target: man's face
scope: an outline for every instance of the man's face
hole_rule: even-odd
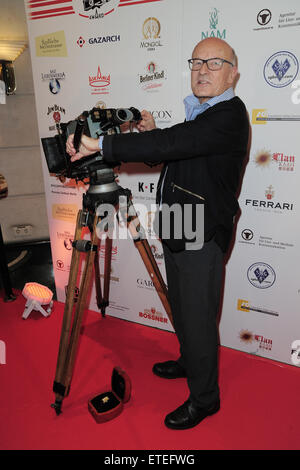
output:
[[[191,87],[194,95],[199,98],[201,103],[206,101],[212,97],[220,95],[227,89],[232,86],[237,73],[237,68],[230,65],[231,64],[224,63],[221,69],[217,71],[213,71],[209,70],[206,63],[202,65],[201,70],[191,71]],[[195,48],[192,55],[192,58],[204,59],[215,58],[227,59],[230,63],[233,60],[231,48],[223,41],[216,39],[208,39],[200,42]]]

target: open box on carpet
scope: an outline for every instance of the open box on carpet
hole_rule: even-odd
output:
[[[112,373],[111,386],[111,390],[109,391],[102,392],[92,398],[88,402],[88,409],[95,419],[97,423],[108,421],[115,418],[122,412],[124,403],[129,401],[131,394],[131,382],[129,377],[120,367],[115,367]]]

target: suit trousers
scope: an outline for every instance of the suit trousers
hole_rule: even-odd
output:
[[[210,405],[219,399],[218,372],[218,331],[217,322],[224,271],[224,254],[213,239],[205,243],[200,250],[186,250],[178,252],[173,252],[163,243],[168,289],[168,295],[173,317],[175,332],[179,341],[180,349],[180,357],[177,361],[186,369],[187,379],[191,401],[198,406],[205,407]]]

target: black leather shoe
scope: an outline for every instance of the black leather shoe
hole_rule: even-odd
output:
[[[183,367],[176,361],[165,361],[167,362],[153,364],[154,365],[152,370],[154,374],[160,377],[169,379],[173,379],[186,377],[186,373]]]
[[[202,408],[195,406],[189,399],[186,402],[174,411],[168,414],[165,419],[165,425],[169,428],[178,430],[182,430],[194,427],[195,426],[208,416],[212,415],[217,412],[220,408],[220,402],[218,401],[209,407],[207,408]]]

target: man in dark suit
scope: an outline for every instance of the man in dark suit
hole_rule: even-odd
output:
[[[238,72],[234,50],[224,41],[216,38],[209,38],[197,43],[190,60],[192,94],[185,99],[186,121],[166,129],[156,129],[154,120],[149,112],[142,111],[142,120],[138,126],[140,133],[106,136],[100,141],[83,136],[78,154],[74,149],[72,137],[68,139],[67,150],[74,161],[101,149],[106,162],[125,161],[165,162],[157,190],[157,201],[160,207],[160,219],[164,221],[164,209],[178,203],[183,211],[189,206],[194,209],[200,204],[204,206],[204,243],[185,237],[185,230],[180,240],[174,235],[174,226],[167,239],[162,239],[165,259],[169,298],[173,316],[175,330],[180,346],[180,359],[155,364],[152,371],[160,377],[170,379],[186,377],[190,393],[188,400],[164,418],[166,426],[173,429],[186,429],[195,426],[206,417],[217,412],[220,407],[218,380],[218,340],[217,321],[224,270],[224,255],[228,248],[238,207],[236,196],[244,158],[247,152],[249,125],[245,106],[239,98],[234,96],[233,87]]]

